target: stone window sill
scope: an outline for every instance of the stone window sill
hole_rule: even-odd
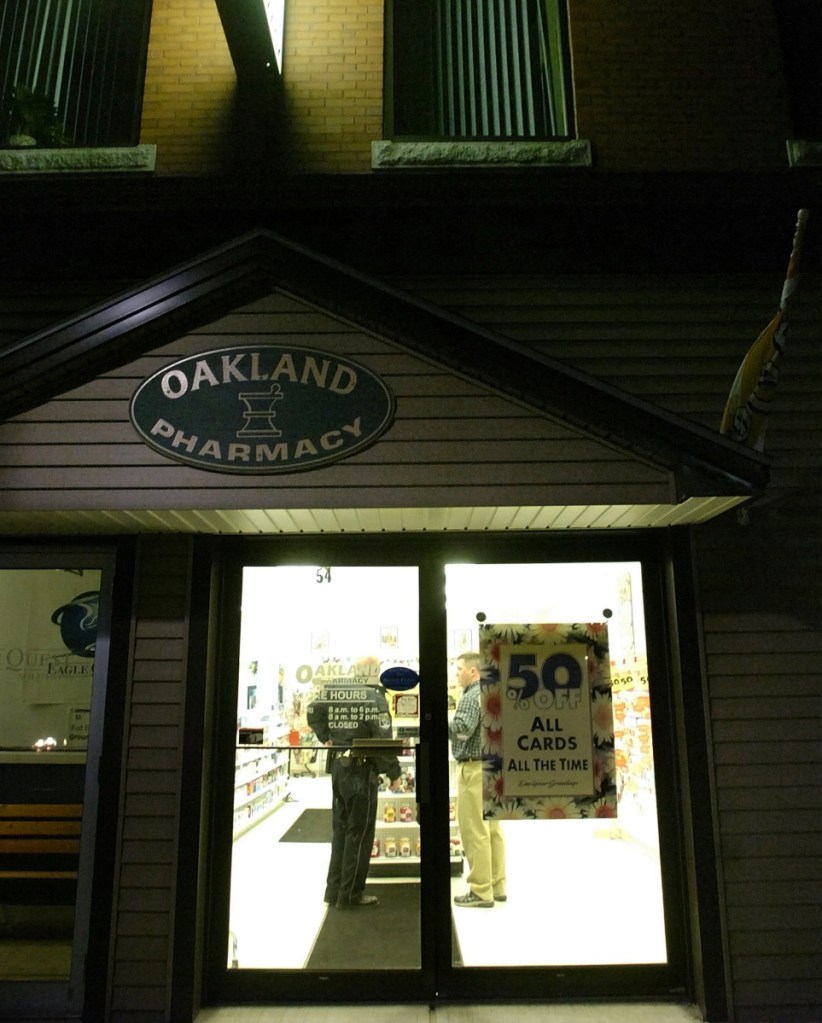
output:
[[[489,141],[475,141],[455,140],[431,142],[402,142],[382,140],[372,142],[372,170],[397,169],[488,167],[587,167],[592,165],[591,143],[587,140],[581,139],[561,142],[528,142],[497,140]]]
[[[145,144],[132,147],[72,148],[53,148],[25,147],[0,150],[0,173],[28,174],[35,173],[139,172],[150,172],[154,170],[156,158],[156,145]]]
[[[822,141],[788,140],[786,144],[789,166],[794,167],[822,167]]]

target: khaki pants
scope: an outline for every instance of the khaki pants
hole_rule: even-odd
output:
[[[462,842],[469,868],[467,883],[477,897],[486,901],[506,894],[505,851],[504,841],[499,822],[483,819],[483,765],[481,760],[457,763],[457,818]]]

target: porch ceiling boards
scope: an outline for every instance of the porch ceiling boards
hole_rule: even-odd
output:
[[[195,533],[213,535],[312,535],[328,533],[374,534],[379,533],[547,531],[640,529],[700,524],[736,506],[746,499],[739,497],[689,498],[679,504],[504,507],[269,509],[63,511],[0,512],[0,532],[9,535],[91,535],[143,533]]]

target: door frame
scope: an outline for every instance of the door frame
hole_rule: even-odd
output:
[[[309,1002],[417,1002],[533,999],[547,1002],[577,997],[666,999],[701,1002],[705,988],[724,994],[723,962],[706,963],[694,949],[703,937],[692,929],[718,912],[718,893],[709,878],[687,869],[690,807],[710,802],[706,771],[694,777],[682,769],[686,761],[705,755],[707,739],[701,701],[692,693],[684,705],[678,694],[683,664],[698,665],[698,634],[688,556],[690,538],[687,530],[645,531],[641,533],[529,534],[460,533],[239,538],[221,543],[217,560],[220,596],[210,620],[215,650],[215,678],[232,679],[232,685],[215,686],[207,715],[213,723],[209,822],[204,873],[202,1004]],[[669,811],[660,817],[660,848],[669,961],[665,965],[576,967],[476,968],[451,966],[450,877],[447,860],[448,792],[437,772],[447,763],[447,721],[434,696],[444,690],[447,659],[443,566],[465,560],[477,563],[632,560],[642,564],[653,709],[652,727],[658,800]],[[432,769],[430,803],[423,810],[424,847],[435,850],[421,861],[421,929],[425,937],[420,971],[343,972],[326,975],[296,971],[230,970],[226,964],[231,805],[234,738],[236,657],[239,641],[239,587],[244,564],[418,565],[419,569],[420,676],[436,683],[420,689],[420,740],[427,748]],[[716,860],[711,841],[702,862],[708,873]],[[691,619],[682,626],[676,618],[684,612]]]
[[[121,683],[127,672],[129,645],[129,614],[134,567],[134,542],[128,537],[112,542],[68,538],[55,542],[0,543],[0,569],[45,570],[91,569],[100,571],[100,594],[83,787],[83,806],[70,975],[65,980],[0,981],[0,1017],[6,1011],[32,1018],[73,1018],[83,1016],[102,1018],[106,1010],[107,984],[87,982],[89,975],[107,975],[111,934],[115,848],[122,754],[121,742],[125,687]]]

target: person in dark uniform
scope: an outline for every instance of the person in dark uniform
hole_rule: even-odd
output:
[[[397,757],[390,754],[369,754],[351,747],[353,739],[391,739],[393,734],[387,699],[379,680],[379,662],[372,658],[356,662],[349,676],[325,683],[308,710],[307,720],[320,742],[329,747],[330,769],[332,781],[332,842],[324,901],[340,909],[378,906],[377,896],[365,894],[365,886],[370,863],[376,823],[378,780],[380,773],[388,777],[391,790],[399,788],[401,772]],[[344,747],[339,753],[334,747]]]

